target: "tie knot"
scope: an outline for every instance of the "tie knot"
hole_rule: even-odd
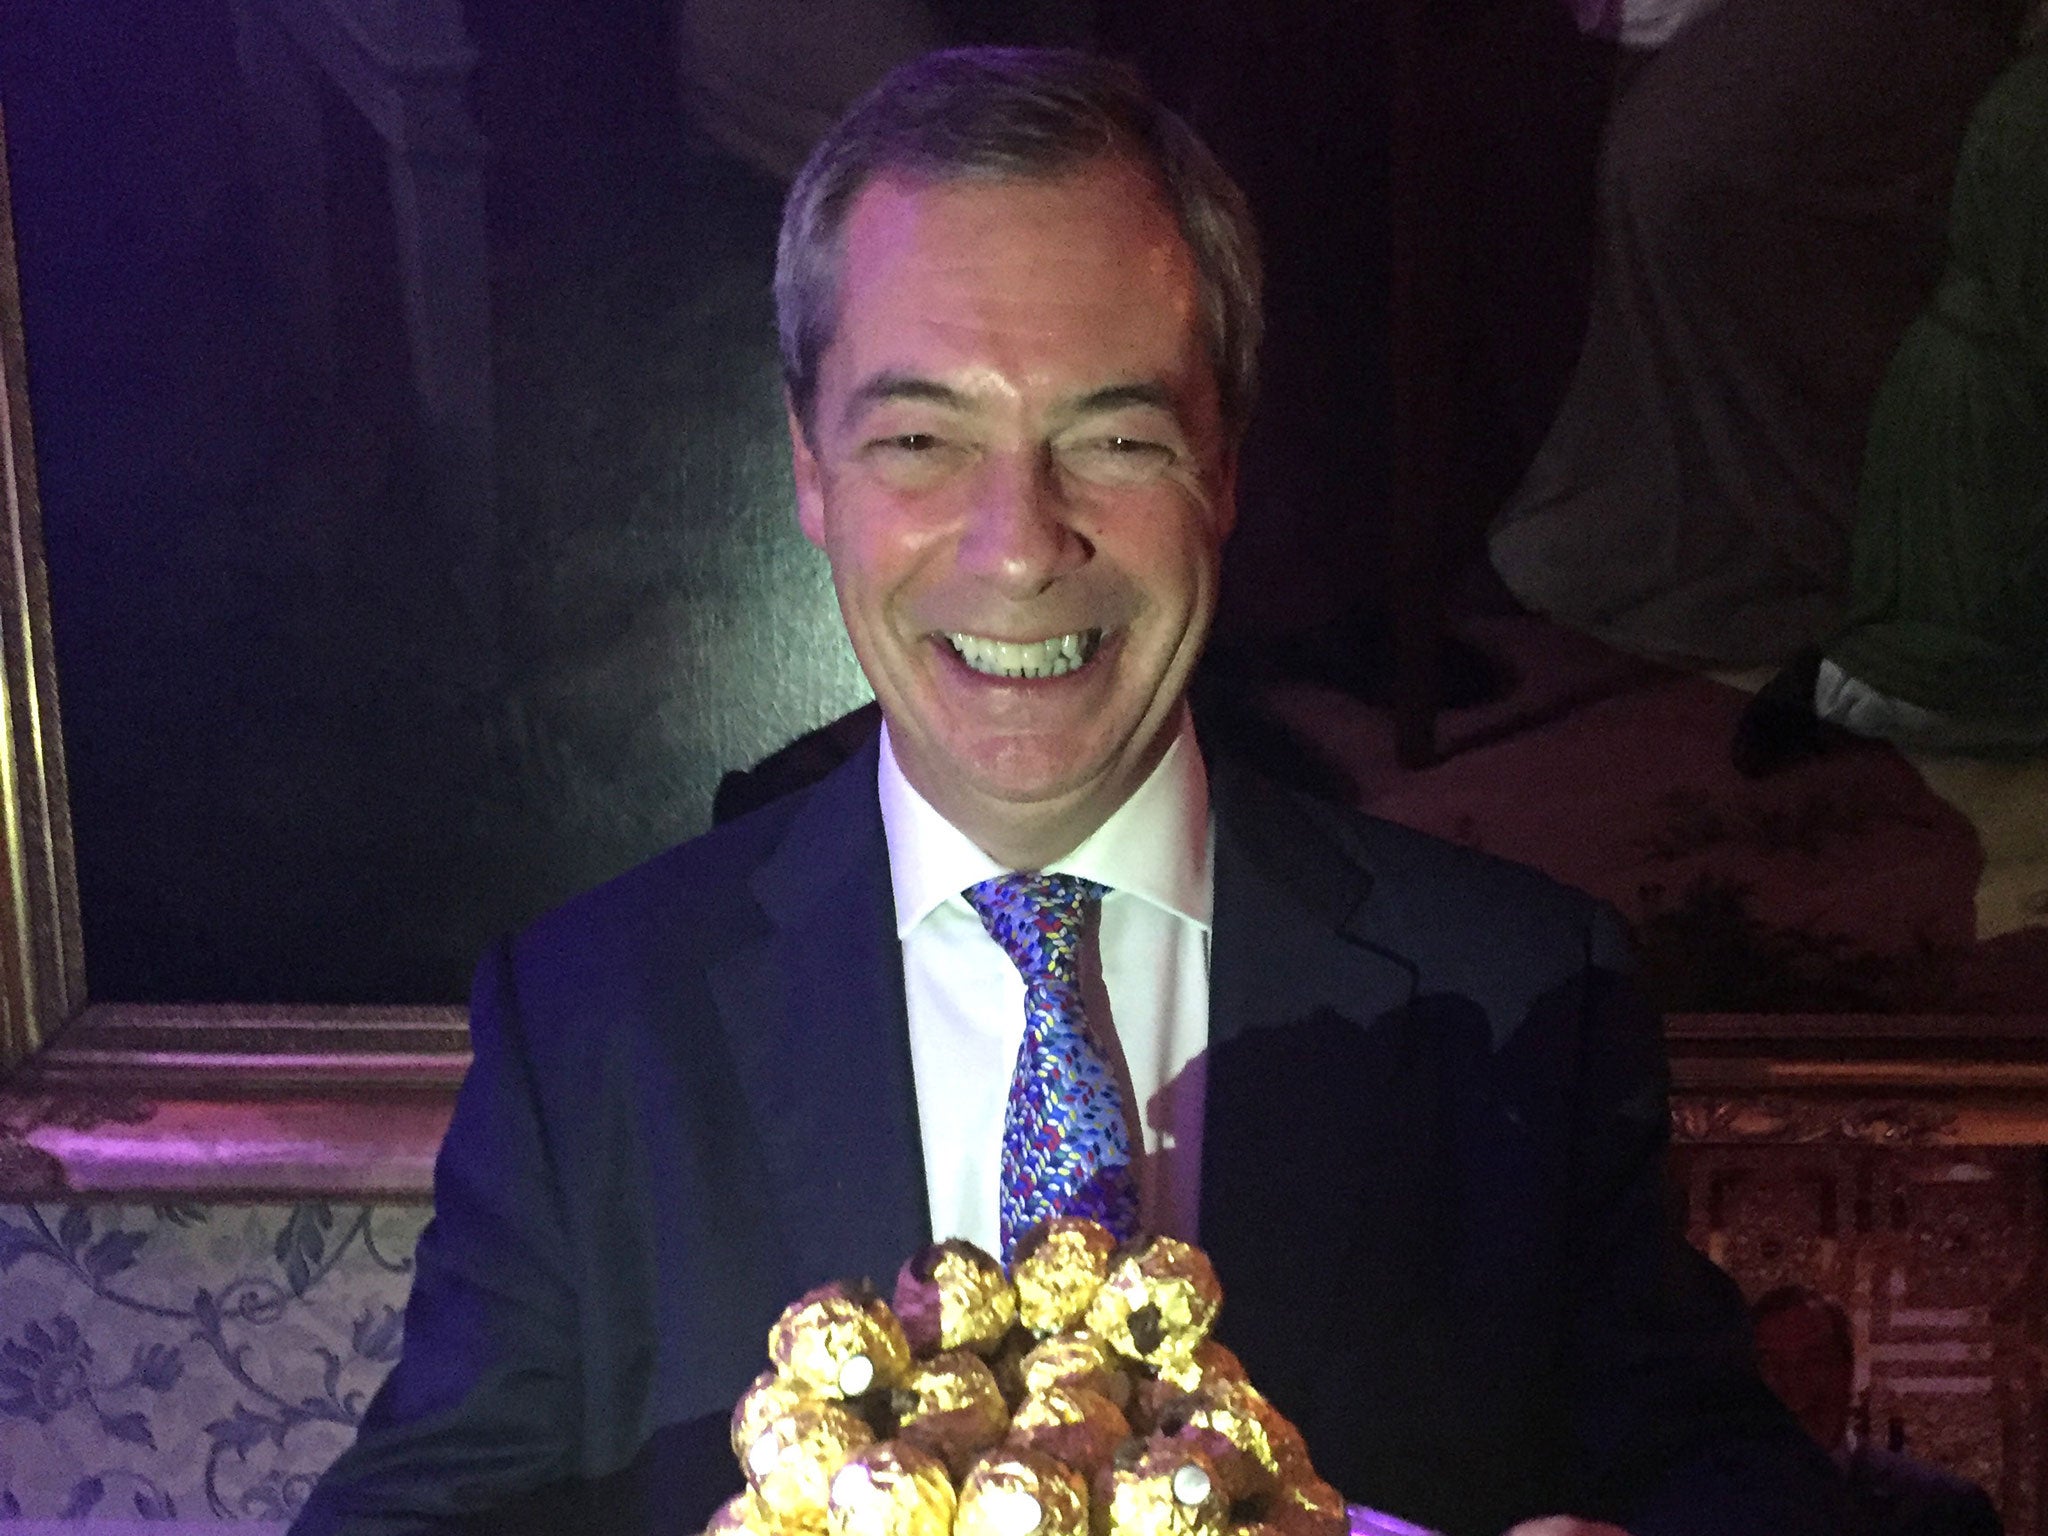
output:
[[[1072,875],[1025,872],[997,877],[969,888],[962,893],[981,918],[987,931],[1012,959],[1028,984],[1042,979],[1072,983],[1077,978],[1075,961],[1087,905],[1106,895],[1107,886]]]

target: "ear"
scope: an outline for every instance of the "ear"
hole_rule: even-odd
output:
[[[1224,449],[1218,469],[1218,486],[1219,496],[1217,522],[1219,544],[1227,540],[1234,529],[1237,515],[1237,488],[1239,455],[1237,442],[1233,440]]]
[[[805,428],[785,391],[785,413],[791,444],[797,515],[800,527],[808,540],[822,551],[825,547],[823,474]]]

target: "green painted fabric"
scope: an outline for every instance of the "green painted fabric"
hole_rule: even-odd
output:
[[[1955,717],[2005,721],[2048,718],[2048,50],[2035,50],[2006,71],[1979,105],[1965,141],[1952,208],[1950,264],[1933,300],[1906,335],[1876,402],[1869,434],[1852,550],[1852,593],[1847,625],[1826,651],[1846,672],[1895,698]]]

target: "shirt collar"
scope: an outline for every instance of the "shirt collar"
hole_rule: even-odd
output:
[[[1069,854],[1052,862],[1047,869],[1092,879],[1208,929],[1213,908],[1213,851],[1206,772],[1188,712],[1184,709],[1174,738],[1148,778],[1107,820]],[[1009,872],[940,815],[908,781],[897,762],[885,722],[879,749],[878,790],[887,843],[899,939],[908,936],[935,908],[976,883]]]

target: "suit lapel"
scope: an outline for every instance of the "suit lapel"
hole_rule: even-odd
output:
[[[1200,1233],[1231,1295],[1221,1329],[1263,1387],[1287,1410],[1337,1443],[1364,1441],[1340,1405],[1373,1399],[1375,1392],[1415,1378],[1435,1352],[1448,1246],[1440,1231],[1455,1209],[1453,1158],[1447,1144],[1442,1049],[1429,1008],[1418,1003],[1416,970],[1380,927],[1374,877],[1338,820],[1225,764],[1212,773],[1217,811],[1216,904]],[[1360,1327],[1365,1316],[1401,1320],[1392,1327]]]
[[[717,966],[710,980],[762,1146],[763,1174],[776,1201],[797,1289],[834,1277],[869,1277],[885,1286],[904,1257],[929,1241],[929,1217],[886,849],[876,792],[876,750],[873,741],[807,795],[776,849],[755,873],[750,885],[769,926],[764,936]]]
[[[1412,962],[1378,942],[1368,905],[1375,877],[1300,801],[1224,757],[1211,759],[1210,774],[1216,817],[1215,919],[1211,963],[1211,1048],[1225,1046],[1246,1030],[1291,1023],[1340,998],[1384,1014],[1412,1000],[1417,982]]]

